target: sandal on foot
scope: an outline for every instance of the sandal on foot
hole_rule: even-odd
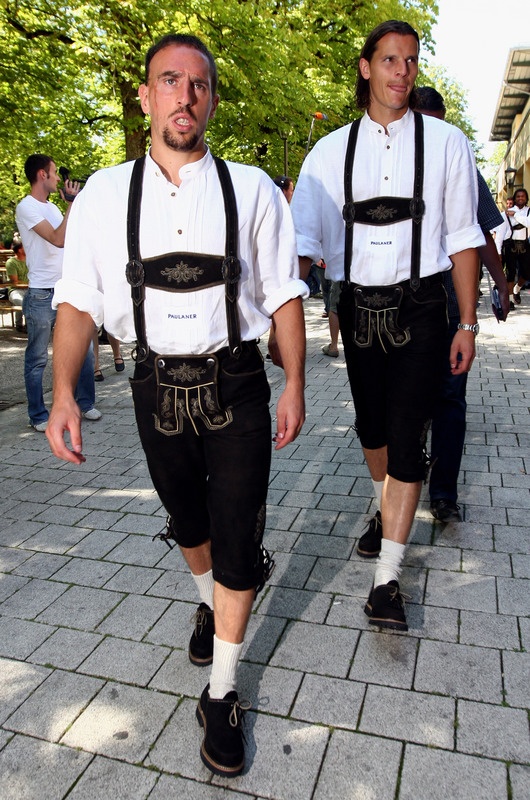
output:
[[[123,358],[119,358],[114,360],[114,363],[116,372],[122,372],[125,368],[125,366]]]
[[[96,382],[100,382],[104,380],[104,376],[101,370],[102,369],[99,369],[94,371],[94,381]]]

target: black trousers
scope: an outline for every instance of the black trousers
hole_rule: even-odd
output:
[[[173,528],[179,545],[188,548],[196,547],[210,539],[214,579],[231,590],[244,590],[256,587],[262,579],[263,569],[260,553],[265,523],[265,508],[270,468],[272,432],[269,408],[270,390],[265,373],[263,359],[256,343],[243,343],[240,358],[230,357],[228,347],[216,354],[219,359],[218,391],[221,407],[231,407],[232,421],[218,430],[211,430],[199,419],[193,424],[185,418],[182,432],[169,436],[154,428],[154,416],[158,415],[156,375],[152,363],[137,364],[131,384],[137,423],[141,441],[154,487],[173,522]]]
[[[339,321],[350,385],[356,413],[356,429],[363,447],[369,449],[388,448],[388,475],[403,482],[416,482],[424,479],[426,475],[425,445],[436,399],[440,390],[443,368],[443,360],[446,356],[447,314],[447,296],[439,275],[423,279],[418,290],[413,293],[407,280],[398,285],[404,290],[400,308],[390,321],[381,313],[372,313],[367,325],[365,316],[362,321],[364,341],[371,339],[369,344],[360,347],[355,340],[355,333],[360,323],[358,310],[353,300],[355,284],[343,287],[338,306]],[[390,334],[395,330],[406,331],[402,344],[396,344],[398,337]],[[371,329],[371,336],[366,334],[367,329]]]

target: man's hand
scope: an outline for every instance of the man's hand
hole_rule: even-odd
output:
[[[65,179],[63,187],[58,189],[60,195],[63,200],[71,205],[80,190],[80,183],[77,181],[72,181],[69,179]]]
[[[276,433],[273,440],[276,444],[274,449],[279,450],[296,439],[300,432],[305,420],[305,404],[303,386],[296,390],[287,386],[278,401],[277,408],[277,418]]]
[[[459,375],[470,371],[475,355],[475,334],[471,331],[458,330],[455,335],[452,342],[450,352],[450,367],[452,375]]]
[[[53,454],[63,460],[80,465],[86,460],[82,453],[81,412],[73,397],[67,401],[54,402],[49,418],[45,434]],[[70,435],[71,449],[67,445],[64,438],[67,431]]]

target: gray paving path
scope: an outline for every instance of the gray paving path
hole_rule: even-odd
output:
[[[353,549],[371,511],[371,485],[358,443],[352,433],[353,414],[344,361],[325,358],[319,349],[328,339],[320,300],[308,301],[307,422],[296,444],[273,455],[266,543],[278,562],[270,584],[256,602],[240,672],[240,692],[253,706],[246,716],[248,765],[243,776],[230,782],[212,777],[199,758],[200,733],[194,711],[208,674],[188,664],[186,649],[197,596],[179,555],[151,537],[163,527],[164,514],[153,491],[140,450],[126,379],[106,369],[107,380],[96,387],[103,420],[84,425],[86,464],[76,469],[51,457],[44,437],[26,428],[25,408],[19,404],[0,413],[2,516],[0,523],[0,789],[1,800],[227,800],[239,797],[284,800],[524,800],[530,797],[530,746],[528,716],[530,686],[529,397],[530,292],[523,293],[523,306],[499,326],[482,306],[479,354],[468,384],[468,433],[460,481],[464,522],[445,526],[433,521],[424,498],[417,513],[401,586],[410,595],[408,635],[370,631],[363,609],[374,567],[357,558]],[[279,371],[267,362],[275,399],[281,382]]]

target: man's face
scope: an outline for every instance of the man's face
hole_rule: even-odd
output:
[[[519,208],[523,208],[526,204],[527,199],[526,197],[526,193],[523,191],[519,191],[515,193],[514,198],[515,205]]]
[[[47,193],[51,194],[57,191],[57,187],[61,180],[61,178],[57,171],[55,163],[53,161],[49,163],[47,168],[40,171],[43,181],[43,185]]]
[[[507,198],[506,203],[506,207],[507,209],[511,209],[513,206],[513,199],[511,198]]]
[[[373,120],[383,123],[401,118],[408,107],[408,100],[418,73],[418,44],[414,36],[389,33],[382,37],[377,44],[375,52],[369,62],[365,59],[360,60],[359,65],[362,76],[370,82],[370,103],[368,111]]]
[[[204,153],[204,135],[208,122],[215,114],[219,99],[217,95],[212,97],[209,63],[205,55],[191,47],[183,45],[170,45],[157,52],[150,64],[148,85],[142,84],[139,89],[142,110],[151,117],[151,129],[153,145],[158,146],[164,145],[174,151]]]

